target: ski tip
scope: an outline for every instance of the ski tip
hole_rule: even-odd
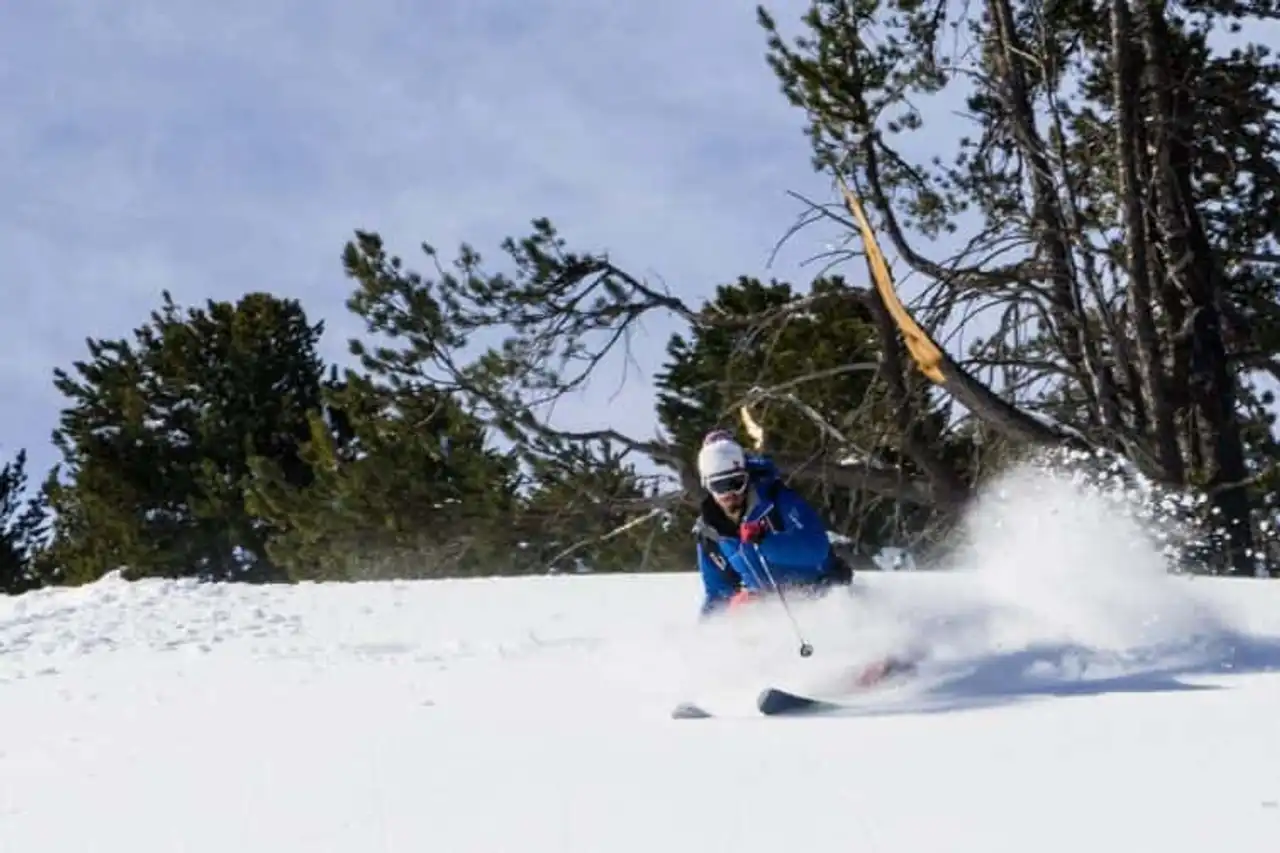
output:
[[[711,718],[712,714],[695,704],[686,702],[678,705],[672,710],[671,715],[672,719],[702,719]]]

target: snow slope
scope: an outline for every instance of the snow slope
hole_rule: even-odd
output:
[[[1280,584],[1166,577],[1112,505],[1086,499],[1065,483],[1017,482],[975,517],[970,544],[947,573],[885,573],[863,578],[857,593],[796,608],[817,653],[802,661],[784,615],[771,608],[732,623],[697,627],[698,585],[692,574],[253,587],[117,580],[0,601],[0,849],[8,853],[293,853],[408,851],[423,853],[893,851],[897,853],[1111,851],[1280,851]],[[751,712],[759,686],[832,687],[850,665],[905,645],[932,653],[918,683],[871,698],[839,718],[765,719]],[[673,721],[671,705],[695,698],[720,713],[715,719]]]

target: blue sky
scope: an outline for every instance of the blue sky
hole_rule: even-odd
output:
[[[55,459],[49,440],[61,403],[51,371],[86,355],[85,337],[123,337],[144,320],[166,287],[185,305],[259,289],[302,298],[312,318],[327,320],[326,356],[342,359],[348,337],[361,332],[342,304],[351,289],[339,266],[342,246],[356,228],[379,230],[410,260],[424,239],[449,253],[464,239],[496,257],[498,239],[523,232],[533,216],[550,216],[576,247],[609,249],[620,262],[693,300],[740,273],[809,279],[816,270],[801,263],[824,246],[818,230],[795,241],[769,268],[769,253],[803,208],[787,191],[833,200],[829,185],[809,168],[802,113],[787,105],[764,61],[764,40],[750,4],[724,0],[604,4],[582,0],[468,0],[461,2],[286,0],[131,0],[127,3],[17,0],[8,4],[0,37],[0,93],[6,108],[0,138],[0,251],[5,260],[7,311],[0,315],[0,460],[27,446],[37,480]],[[606,381],[594,395],[558,412],[561,421],[584,425],[624,422],[642,434],[651,420],[649,389],[642,381],[605,406],[614,384]],[[656,368],[672,326],[651,322],[638,345],[645,368]]]

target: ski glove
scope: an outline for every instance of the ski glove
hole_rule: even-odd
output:
[[[763,519],[759,519],[742,523],[739,528],[739,538],[742,543],[751,544],[759,543],[769,531],[767,522]]]

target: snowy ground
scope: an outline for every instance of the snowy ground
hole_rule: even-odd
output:
[[[1280,674],[1280,583],[1168,578],[1130,544],[1114,513],[1054,486],[1011,524],[1007,509],[978,516],[973,546],[952,572],[879,574],[865,578],[857,599],[833,598],[797,610],[817,653],[802,661],[784,615],[769,609],[741,622],[699,628],[693,623],[699,592],[693,575],[549,578],[255,588],[116,580],[0,601],[0,851],[18,853],[252,853],[413,851],[434,853],[893,851],[897,853],[1111,851],[1280,851]],[[852,664],[907,645],[932,653],[919,683],[879,697],[846,716],[787,720],[759,718],[750,703],[759,686],[828,687]],[[696,698],[720,714],[716,719],[671,721],[673,703]]]

